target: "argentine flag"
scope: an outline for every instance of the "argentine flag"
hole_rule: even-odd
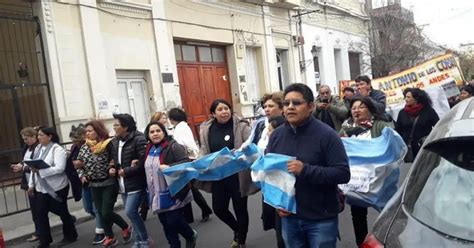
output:
[[[287,161],[296,158],[278,154],[269,153],[255,161],[251,167],[251,171],[252,181],[260,188],[264,198],[264,202],[278,209],[283,209],[296,214],[295,186],[294,188],[296,179],[294,175],[287,170]]]
[[[217,181],[237,173],[250,167],[253,162],[261,156],[255,144],[251,144],[244,149],[232,152],[226,147],[219,151],[209,154],[191,162],[184,163],[173,166],[163,170],[163,173],[171,194],[174,195],[178,192],[192,180],[195,179],[199,181]]]
[[[397,190],[397,186],[400,174],[399,166],[403,163],[403,159],[407,151],[407,147],[399,134],[391,128],[383,128],[382,135],[376,138],[370,139],[342,138],[343,143],[349,159],[351,178],[348,183],[339,186],[346,196],[347,203],[353,205],[364,207],[373,207],[380,212]]]

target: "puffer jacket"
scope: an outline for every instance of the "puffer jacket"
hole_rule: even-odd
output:
[[[146,189],[146,180],[144,167],[144,163],[146,150],[146,146],[147,142],[144,134],[137,131],[134,131],[129,133],[126,137],[122,139],[125,143],[123,146],[121,154],[121,163],[119,164],[118,154],[119,144],[120,139],[116,136],[112,141],[113,148],[112,151],[112,157],[115,162],[116,168],[123,168],[125,173],[124,181],[125,187],[125,192],[130,192],[142,190]],[[137,165],[131,168],[131,162],[136,159],[139,161]]]
[[[241,147],[244,141],[248,139],[251,131],[249,123],[235,115],[232,115],[233,121],[234,143],[234,147],[237,149]],[[252,181],[249,168],[240,172],[239,173],[240,192],[242,197],[244,197],[255,193],[259,190],[255,184]],[[201,143],[200,156],[206,155],[210,153],[209,142],[208,143],[209,130],[211,126],[214,122],[216,118],[213,118],[201,124],[200,129],[200,139]],[[196,181],[195,184],[196,187],[205,191],[211,193],[212,186],[212,182],[208,181]]]

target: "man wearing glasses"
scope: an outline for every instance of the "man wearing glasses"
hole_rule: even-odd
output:
[[[331,247],[336,247],[336,241],[338,233],[338,220],[339,206],[337,185],[347,183],[350,178],[350,173],[347,156],[343,145],[337,133],[329,126],[314,118],[311,114],[314,107],[314,97],[310,88],[303,84],[291,84],[284,91],[283,109],[287,122],[272,133],[265,153],[277,153],[295,157],[297,159],[288,161],[287,168],[289,172],[294,174],[296,178],[295,188],[297,209],[295,215],[280,209],[278,213],[282,218],[282,232],[286,247],[306,248]]]

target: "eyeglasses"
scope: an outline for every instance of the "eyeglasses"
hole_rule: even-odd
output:
[[[294,106],[298,106],[304,103],[306,103],[306,101],[301,99],[296,99],[292,100],[283,100],[282,102],[283,106],[288,107],[291,103]]]
[[[368,107],[365,106],[357,106],[359,107],[355,107],[351,108],[351,111],[353,111],[365,109]]]

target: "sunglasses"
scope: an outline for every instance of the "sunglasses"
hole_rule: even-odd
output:
[[[294,106],[298,106],[304,104],[302,103],[306,103],[306,101],[301,99],[296,99],[294,100],[283,100],[282,102],[283,106],[288,107],[291,103]]]

